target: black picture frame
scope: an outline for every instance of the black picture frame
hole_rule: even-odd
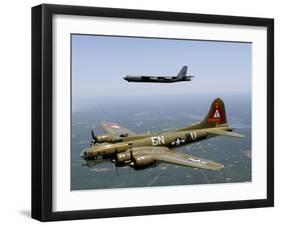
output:
[[[32,8],[32,218],[42,221],[50,221],[95,218],[116,217],[142,215],[203,211],[266,207],[274,206],[274,19],[261,18],[230,16],[169,12],[126,9],[73,6],[43,4]],[[52,125],[52,100],[53,96],[52,91],[52,17],[56,14],[124,18],[170,21],[205,23],[231,25],[263,26],[267,28],[267,140],[267,199],[219,202],[186,204],[172,204],[168,205],[102,209],[88,210],[79,210],[56,212],[52,210]]]

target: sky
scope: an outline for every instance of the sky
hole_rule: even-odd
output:
[[[189,40],[125,37],[72,34],[72,92],[73,104],[89,100],[94,101],[99,98],[104,97],[152,96],[167,95],[181,95],[217,93],[218,95],[224,93],[251,93],[251,43],[227,42]],[[129,83],[122,78],[127,75],[162,75],[172,76],[177,75],[180,70],[184,65],[188,65],[188,75],[196,76],[190,82],[168,83]]]

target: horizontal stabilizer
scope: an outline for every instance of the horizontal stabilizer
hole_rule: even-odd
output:
[[[238,138],[242,138],[246,137],[244,135],[233,132],[222,130],[214,130],[212,131],[208,131],[209,134],[218,135],[228,136]]]

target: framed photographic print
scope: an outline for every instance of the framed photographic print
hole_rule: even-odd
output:
[[[274,19],[152,11],[43,4],[32,8],[32,217],[41,221],[46,221],[172,213],[274,206],[274,201],[274,89]]]

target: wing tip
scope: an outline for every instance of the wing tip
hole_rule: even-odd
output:
[[[217,163],[215,164],[218,165],[214,167],[213,170],[217,171],[223,169],[224,167],[224,165]]]

